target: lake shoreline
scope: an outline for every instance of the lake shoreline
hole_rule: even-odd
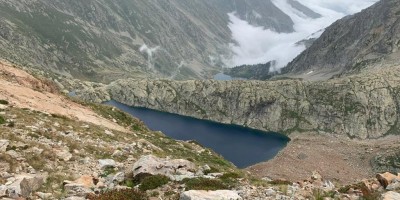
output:
[[[116,107],[141,120],[153,131],[161,131],[167,136],[177,140],[183,140],[185,141],[192,140],[196,141],[206,147],[211,149],[233,163],[239,168],[243,168],[248,167],[257,163],[272,159],[290,142],[290,138],[282,134],[273,132],[267,132],[238,125],[221,123],[209,120],[204,120],[156,110],[152,109],[137,107],[132,107],[116,101],[110,101],[104,103]]]

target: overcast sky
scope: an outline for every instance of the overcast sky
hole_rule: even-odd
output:
[[[300,2],[314,11],[322,15],[323,17],[316,19],[307,18],[288,4],[286,0],[271,0],[275,5],[284,12],[291,17],[295,24],[294,28],[296,32],[292,33],[278,33],[262,27],[256,27],[236,17],[233,13],[229,14],[231,22],[229,26],[232,32],[232,37],[239,45],[231,44],[231,47],[235,54],[232,60],[227,63],[230,67],[246,64],[254,64],[265,63],[272,60],[276,60],[277,64],[274,70],[279,70],[304,50],[304,46],[295,45],[295,43],[304,39],[315,33],[319,36],[322,32],[322,30],[337,20],[347,15],[356,13],[378,1],[376,0],[301,0]]]

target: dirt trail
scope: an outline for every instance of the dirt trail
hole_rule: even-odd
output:
[[[62,95],[55,93],[55,88],[53,87],[45,81],[37,79],[23,70],[13,67],[12,64],[0,60],[0,98],[9,101],[11,105],[21,108],[27,108],[38,111],[67,116],[68,117],[82,121],[100,125],[110,129],[126,132],[128,132],[127,129],[119,125],[100,116],[90,109],[72,101]]]

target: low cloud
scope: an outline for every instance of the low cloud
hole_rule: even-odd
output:
[[[233,13],[228,14],[231,22],[228,26],[232,32],[232,36],[236,43],[230,45],[235,55],[226,64],[231,67],[246,64],[255,64],[264,63],[275,60],[276,64],[272,70],[277,72],[303,51],[305,50],[305,46],[295,44],[298,42],[309,37],[316,32],[316,38],[320,35],[324,29],[335,21],[347,15],[356,13],[378,1],[376,0],[302,0],[301,3],[323,16],[317,19],[309,18],[289,5],[286,0],[272,0],[273,3],[281,10],[291,17],[294,23],[295,32],[291,33],[279,33],[263,27],[256,27],[251,25],[247,22],[240,19]]]
[[[154,70],[154,66],[153,55],[156,51],[160,49],[160,47],[159,46],[152,48],[149,47],[145,44],[143,44],[139,49],[140,52],[148,54],[147,55],[148,62],[147,64],[148,69],[153,70]]]

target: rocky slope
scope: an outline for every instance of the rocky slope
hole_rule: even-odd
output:
[[[308,82],[297,80],[257,81],[186,81],[154,80],[121,80],[114,82],[107,86],[84,90],[78,93],[82,99],[98,102],[111,99],[130,105],[144,107],[226,123],[242,125],[262,130],[275,131],[288,134],[295,131],[318,131],[361,139],[382,137],[389,134],[397,134],[399,116],[399,105],[400,101],[398,92],[400,88],[399,81],[400,67],[398,66],[348,77],[319,82]]]
[[[141,122],[114,108],[96,104],[84,104],[59,94],[55,84],[37,75],[33,76],[6,62],[0,62],[0,145],[0,199],[50,199],[82,200],[137,199],[169,199],[173,200],[216,199],[228,200],[257,199],[318,199],[322,198],[337,199],[350,199],[371,198],[392,199],[399,196],[400,185],[398,181],[399,177],[390,173],[380,174],[375,178],[367,179],[354,185],[340,185],[322,177],[317,171],[313,172],[311,177],[295,183],[283,180],[257,179],[237,169],[231,164],[210,150],[190,141],[175,141],[158,132],[148,130]]]
[[[382,0],[371,7],[355,15],[346,17],[336,22],[326,29],[322,36],[315,41],[312,46],[305,51],[290,63],[283,70],[284,75],[299,77],[309,79],[328,79],[333,76],[353,74],[357,73],[367,68],[379,68],[398,63],[398,59],[399,55],[398,51],[400,44],[400,23],[399,19],[400,13],[400,2],[396,0]]]
[[[170,1],[159,0],[145,1],[137,0],[133,1],[123,0],[114,1],[96,0],[81,1],[43,0],[36,1],[18,0],[0,0],[0,56],[9,60],[42,69],[82,79],[104,82],[126,77],[160,77],[177,79],[200,78],[209,76],[214,71],[221,67],[223,57],[227,58],[231,55],[228,45],[231,41],[231,34],[228,26],[229,20],[227,12],[236,12],[241,19],[247,20],[252,24],[274,29],[280,32],[293,32],[293,21],[269,1],[259,0],[247,1],[243,0],[229,1],[214,0],[210,1],[195,0],[191,1],[174,0]]]

